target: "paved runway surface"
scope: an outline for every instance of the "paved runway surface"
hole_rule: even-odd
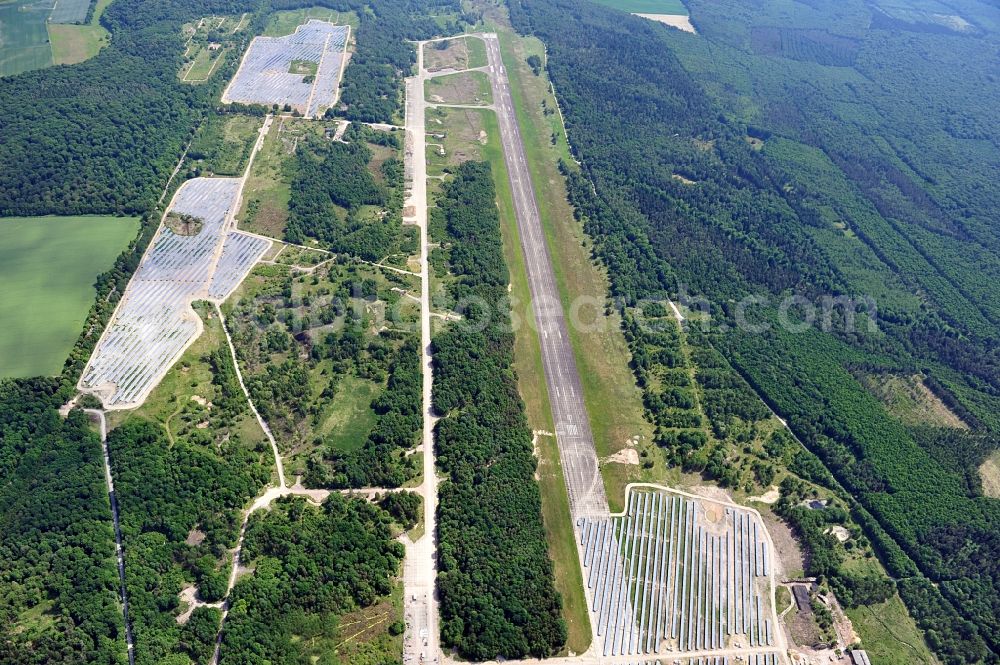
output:
[[[601,518],[608,515],[608,503],[598,467],[598,460],[584,402],[582,387],[562,307],[529,170],[522,137],[518,126],[506,73],[502,62],[498,40],[495,35],[485,35],[490,77],[495,105],[499,120],[501,141],[512,188],[518,229],[525,258],[534,314],[541,345],[542,358],[561,460],[574,521],[582,517]]]

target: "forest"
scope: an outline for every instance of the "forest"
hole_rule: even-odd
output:
[[[368,607],[391,593],[405,552],[402,544],[393,539],[389,517],[382,509],[362,499],[348,499],[334,493],[318,508],[299,498],[279,499],[270,510],[255,514],[248,525],[243,552],[244,559],[253,569],[253,574],[242,577],[233,589],[230,612],[224,629],[219,661],[221,665],[265,662],[280,665],[294,665],[327,657],[335,649],[340,617],[354,609]],[[394,662],[388,653],[383,658],[374,662]],[[357,629],[347,628],[348,636]]]
[[[536,466],[528,424],[512,368],[514,340],[504,308],[509,274],[504,259],[494,185],[488,162],[465,162],[445,184],[433,210],[432,227],[447,229],[449,271],[458,278],[447,286],[455,299],[473,295],[488,307],[465,311],[465,318],[438,332],[432,340],[434,367],[433,407],[442,417],[436,427],[437,463],[448,479],[440,484],[438,515],[441,642],[468,659],[543,657],[558,651],[566,642],[566,627],[561,616],[561,598],[555,589],[542,521],[540,492],[534,477]]]
[[[991,448],[994,436],[957,441],[939,431],[914,431],[893,417],[849,370],[862,365],[872,371],[919,371],[986,436],[1000,428],[1000,366],[996,306],[996,237],[985,230],[999,187],[985,176],[997,156],[996,93],[982,55],[998,42],[994,23],[972,3],[968,11],[979,27],[972,35],[869,26],[870,8],[862,2],[760,4],[691,2],[697,37],[574,0],[512,2],[512,20],[519,31],[539,36],[549,48],[548,69],[559,97],[578,168],[565,164],[572,201],[611,276],[613,293],[627,304],[670,297],[707,316],[703,337],[790,426],[819,460],[800,470],[840,485],[856,503],[849,508],[870,539],[935,651],[947,663],[994,661],[1000,651],[998,627],[1000,506],[967,478]],[[804,310],[781,311],[780,301],[793,294],[818,305],[825,296],[848,303],[832,312],[830,325],[801,326]],[[976,60],[967,76],[953,76],[958,59]],[[747,310],[735,306],[750,294],[766,301]],[[976,141],[969,164],[953,157],[966,151]],[[669,398],[683,406],[683,387]]]
[[[7,665],[46,665],[50,663],[115,665],[126,647],[118,602],[118,577],[115,565],[111,510],[103,475],[100,442],[82,411],[73,411],[65,421],[56,413],[55,381],[42,379],[0,382],[0,663]]]

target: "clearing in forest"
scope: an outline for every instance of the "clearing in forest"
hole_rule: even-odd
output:
[[[250,45],[234,78],[222,96],[223,103],[239,102],[251,104],[278,105],[314,117],[335,103],[351,27],[311,19],[305,25],[299,26],[293,34],[283,37],[256,37]],[[315,73],[300,73],[304,63],[315,63]],[[293,72],[293,66],[296,62],[299,66]]]
[[[967,425],[927,386],[922,376],[918,375],[875,374],[860,377],[861,383],[886,406],[887,410],[907,425],[922,425],[968,429]]]
[[[614,8],[688,32],[695,33],[696,31],[690,20],[687,9],[680,0],[594,0],[599,4]]]
[[[4,285],[0,308],[0,377],[19,377],[58,374],[80,332],[95,295],[93,284],[98,274],[112,267],[115,258],[137,234],[138,220],[131,218],[80,216],[81,217],[0,218],[0,277]]]

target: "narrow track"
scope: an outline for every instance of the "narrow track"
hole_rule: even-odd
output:
[[[107,443],[107,423],[104,410],[95,409],[84,409],[85,413],[96,418],[99,424],[106,484],[108,490],[113,519],[113,524],[116,543],[116,554],[120,585],[120,599],[122,607],[128,659],[130,665],[135,665],[135,658],[134,641],[129,613],[128,599],[125,575],[125,564],[118,505],[116,497],[111,469],[109,449]]]

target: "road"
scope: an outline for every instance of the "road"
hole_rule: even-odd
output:
[[[595,446],[584,401],[582,386],[571,343],[549,251],[545,237],[521,133],[517,121],[508,81],[496,35],[484,34],[494,105],[499,119],[500,137],[513,195],[516,219],[525,261],[535,320],[540,342],[542,360],[560,456],[574,522],[581,517],[596,519],[607,517],[609,510]]]
[[[436,420],[431,407],[432,382],[429,267],[428,263],[427,194],[424,82],[426,74],[423,65],[423,42],[417,45],[417,75],[406,80],[406,140],[405,163],[409,190],[403,209],[412,213],[404,218],[406,222],[417,226],[420,232],[421,324],[421,366],[423,378],[422,398],[423,422],[422,444],[423,456],[423,482],[419,489],[423,497],[424,535],[415,542],[408,542],[404,566],[404,610],[406,629],[404,636],[404,665],[429,665],[440,661],[438,600],[436,595],[437,551],[436,513],[438,492],[433,440],[433,430]]]

